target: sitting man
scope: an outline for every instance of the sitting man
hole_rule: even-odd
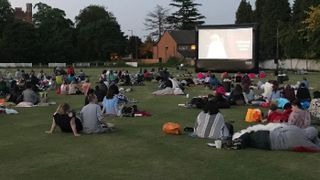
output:
[[[83,133],[89,134],[94,133],[103,133],[107,131],[108,129],[106,125],[101,122],[101,121],[103,118],[101,109],[99,105],[97,104],[98,100],[96,95],[92,93],[88,95],[89,104],[83,107],[80,113],[80,116],[82,121],[83,127]]]
[[[27,90],[26,88],[22,93],[23,97],[23,102],[29,102],[33,104],[34,105],[38,103],[39,103],[40,99],[38,95],[32,90],[32,84],[28,82],[26,85]]]

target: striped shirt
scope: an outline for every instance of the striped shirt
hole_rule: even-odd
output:
[[[198,114],[195,126],[195,133],[198,137],[202,138],[217,139],[221,139],[225,138],[229,136],[229,132],[225,124],[223,116],[221,113],[213,114],[215,115],[211,115],[208,113],[204,113],[203,111]]]

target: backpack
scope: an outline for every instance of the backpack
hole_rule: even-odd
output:
[[[132,105],[134,106],[124,106],[121,110],[121,115],[124,117],[134,117],[135,112],[139,111],[138,110],[136,105]]]
[[[180,135],[182,134],[181,126],[178,123],[168,122],[164,124],[162,128],[162,130],[165,134]]]

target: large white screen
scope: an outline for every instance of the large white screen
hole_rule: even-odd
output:
[[[245,28],[223,29],[199,29],[198,46],[198,59],[236,59],[245,60],[252,59],[253,53],[253,28]]]

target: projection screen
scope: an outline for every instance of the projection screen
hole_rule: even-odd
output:
[[[258,65],[256,59],[256,52],[255,39],[256,33],[255,26],[252,24],[248,25],[229,25],[207,26],[199,26],[197,30],[197,52],[196,67],[196,71],[206,71],[210,70],[215,71],[230,71],[232,72],[239,71],[243,72],[256,71]]]

